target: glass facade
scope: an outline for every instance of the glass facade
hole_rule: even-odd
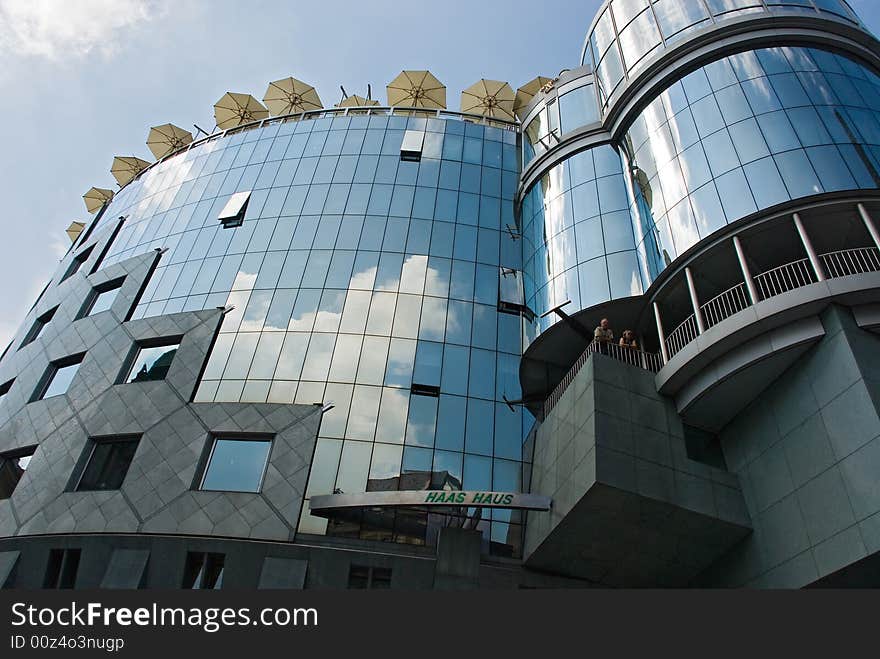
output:
[[[629,154],[634,214],[639,218],[640,256],[644,279],[650,282],[670,261],[718,229],[752,213],[789,200],[842,190],[871,189],[880,186],[880,77],[847,57],[820,50],[782,47],[740,53],[705,66],[672,85],[642,112],[626,133],[623,151]]]
[[[639,268],[630,206],[621,158],[614,146],[603,145],[577,154],[550,169],[527,193],[522,204],[525,297],[527,306],[539,316],[570,299],[570,310],[584,309],[609,300],[642,294],[644,285]],[[558,318],[552,314],[538,320],[541,331],[556,322]]]
[[[608,144],[583,151],[552,167],[525,195],[522,206],[524,245],[524,281],[527,306],[539,315],[571,299],[570,311],[643,292],[666,266],[689,248],[726,225],[758,211],[794,199],[838,191],[878,188],[880,181],[880,77],[848,57],[812,48],[780,47],[737,53],[702,67],[667,88],[635,118],[618,149]],[[540,331],[558,321],[553,314],[540,320]]]
[[[760,13],[799,13],[819,17],[841,20],[858,25],[858,18],[844,0],[608,0],[590,32],[587,46],[584,51],[582,64],[594,63],[601,101],[605,107],[618,87],[629,77],[639,71],[652,56],[696,31],[727,20]]]
[[[579,128],[598,122],[600,117],[593,75],[588,75],[579,80],[580,85],[572,89],[566,89],[553,98],[546,99],[541,108],[527,122],[523,131],[523,165],[524,169],[535,157],[542,155],[560,142],[562,137]]]
[[[108,264],[160,247],[169,247],[142,296],[132,318],[223,306],[235,307],[226,315],[194,400],[223,402],[332,403],[322,423],[307,495],[371,490],[426,488],[432,483],[467,489],[522,491],[522,439],[532,425],[528,413],[503,401],[521,398],[517,369],[529,323],[516,309],[498,308],[501,271],[522,271],[522,255],[513,202],[519,176],[518,132],[456,120],[394,116],[349,116],[273,124],[204,143],[155,166],[118,194],[107,213],[129,216],[104,260]],[[420,543],[431,540],[409,519],[371,527],[367,520],[328,528],[326,520],[304,516],[301,531],[340,533]],[[510,511],[492,511],[478,519],[487,541],[504,553],[515,553],[519,544],[519,515]],[[251,190],[242,226],[225,229],[217,218],[233,193]],[[425,132],[419,162],[401,160],[401,144],[406,130]]]

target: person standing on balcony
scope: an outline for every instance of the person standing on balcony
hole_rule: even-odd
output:
[[[619,341],[619,344],[621,347],[625,347],[637,350],[639,346],[634,333],[632,330],[627,329],[623,333]]]
[[[598,345],[597,347],[602,354],[608,354],[609,351],[608,346],[613,343],[614,336],[607,318],[602,318],[598,327],[597,325],[594,331],[594,340]]]

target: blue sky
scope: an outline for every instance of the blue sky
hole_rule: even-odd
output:
[[[116,188],[109,171],[113,155],[135,155],[152,160],[144,141],[150,126],[170,122],[191,130],[193,122],[208,130],[213,126],[212,104],[226,91],[242,91],[261,98],[269,81],[293,75],[316,86],[326,106],[339,101],[341,84],[350,93],[364,94],[371,83],[374,97],[384,100],[384,86],[402,69],[430,69],[447,85],[449,108],[457,109],[459,91],[482,77],[509,81],[515,87],[538,75],[553,76],[563,68],[577,67],[584,36],[601,0],[443,0],[336,0],[332,2],[297,2],[273,0],[0,0],[0,99],[0,142],[4,147],[0,194],[6,200],[0,256],[0,281],[5,282],[0,313],[0,350],[12,335],[70,243],[63,231],[72,220],[88,218],[80,196],[91,186]],[[871,31],[880,32],[880,1],[850,0]]]

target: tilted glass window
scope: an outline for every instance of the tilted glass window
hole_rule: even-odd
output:
[[[25,448],[18,449],[0,454],[0,499],[6,499],[11,497],[17,485],[28,465],[37,447],[33,446]]]
[[[133,362],[125,381],[129,383],[159,380],[163,380],[166,376],[179,346],[179,341],[158,346],[140,348]]]
[[[85,353],[52,363],[47,369],[41,385],[37,390],[32,400],[39,400],[66,393],[86,354]]]
[[[205,470],[200,489],[205,490],[243,492],[260,492],[272,443],[271,439],[248,439],[214,438]]]
[[[117,280],[101,286],[94,289],[90,295],[80,314],[80,318],[97,314],[110,309],[115,301],[118,294],[123,284],[123,280]]]
[[[251,190],[235,193],[231,196],[224,207],[218,215],[218,220],[226,227],[238,226],[242,224],[246,213],[251,193]]]
[[[134,456],[139,442],[139,437],[117,437],[109,438],[91,439],[86,449],[90,454],[74,489],[80,491],[115,490],[120,489]]]
[[[34,323],[22,341],[19,349],[36,340],[46,326],[52,319],[59,306],[56,306],[35,319]]]

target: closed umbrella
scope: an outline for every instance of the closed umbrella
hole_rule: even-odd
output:
[[[149,132],[146,144],[155,157],[159,159],[180,148],[189,144],[193,141],[193,136],[190,132],[172,124],[168,123],[163,125],[152,127]]]
[[[112,190],[92,187],[82,196],[88,212],[93,213],[97,212],[106,202],[111,200],[114,194]]]
[[[114,158],[111,168],[111,173],[117,181],[120,186],[124,186],[134,178],[136,175],[151,164],[147,161],[133,156],[124,157],[118,156]]]
[[[263,99],[265,105],[274,116],[280,116],[322,109],[322,104],[314,87],[292,77],[270,82]]]
[[[515,120],[513,109],[515,94],[508,83],[500,81],[482,79],[461,93],[461,111],[465,113],[479,114],[487,117],[511,120]]]
[[[269,111],[251,95],[239,93],[227,92],[214,106],[215,121],[218,128],[225,129],[234,128],[241,125],[264,119],[269,117]]]
[[[387,86],[388,105],[418,108],[446,109],[446,87],[432,74],[428,71],[411,71],[403,71],[391,82]]]

